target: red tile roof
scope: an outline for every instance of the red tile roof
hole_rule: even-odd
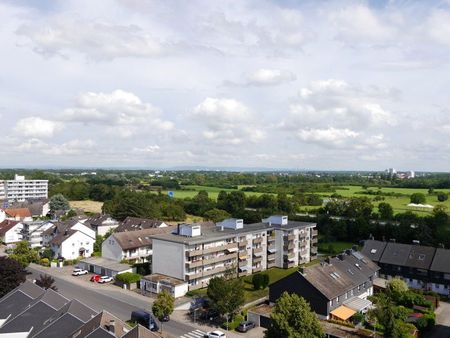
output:
[[[27,208],[9,208],[4,210],[6,214],[10,216],[15,218],[18,217],[22,218],[31,217],[31,213],[29,209]]]
[[[0,223],[0,236],[4,236],[8,230],[9,230],[19,223],[20,223],[19,221],[5,220],[4,221]]]

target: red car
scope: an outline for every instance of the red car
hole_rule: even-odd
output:
[[[93,275],[90,279],[91,282],[99,282],[101,278],[101,276],[99,275]]]

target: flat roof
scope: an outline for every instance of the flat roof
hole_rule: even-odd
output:
[[[147,275],[141,278],[148,281],[157,282],[167,282],[172,285],[181,285],[186,283],[185,281],[175,278],[165,275],[161,274],[154,273],[156,274]]]
[[[268,315],[270,316],[272,312],[273,308],[274,307],[267,304],[262,304],[260,305],[255,307],[248,310],[248,312],[256,313],[257,314]]]
[[[243,228],[239,229],[222,228],[219,226],[212,228],[206,228],[202,227],[202,231],[201,235],[192,237],[169,233],[150,236],[152,239],[161,240],[185,244],[189,245],[215,241],[223,239],[231,238],[237,235],[242,235],[266,230],[290,230],[298,228],[307,228],[316,226],[316,223],[310,222],[289,221],[287,225],[281,225],[262,223],[244,224]]]
[[[356,311],[347,307],[343,305],[342,305],[330,312],[330,314],[340,319],[344,320],[344,321],[348,319],[356,313]]]
[[[121,271],[128,270],[132,268],[130,265],[121,263],[114,260],[102,257],[97,257],[93,256],[91,257],[82,259],[80,262],[99,266],[108,269],[115,271]]]

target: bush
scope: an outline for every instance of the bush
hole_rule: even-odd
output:
[[[69,266],[78,264],[80,260],[78,257],[77,259],[69,260],[64,260],[63,263],[64,266]]]
[[[118,274],[115,277],[116,280],[126,284],[130,284],[139,282],[141,278],[141,275],[135,273],[129,272],[124,272],[126,273]]]
[[[49,266],[50,264],[50,262],[48,258],[43,258],[40,260],[40,264],[44,266]]]
[[[236,315],[233,319],[232,321],[228,322],[228,330],[235,330],[240,323],[241,322],[244,320],[244,317],[240,315]],[[227,328],[227,322],[225,321],[226,322],[222,323],[221,328],[226,330]]]
[[[439,202],[443,202],[447,200],[448,198],[448,194],[447,194],[443,192],[438,192],[437,197],[437,198]]]

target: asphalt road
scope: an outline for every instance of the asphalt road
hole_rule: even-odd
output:
[[[84,288],[82,285],[59,278],[52,274],[59,293],[69,299],[76,299],[95,310],[100,311],[104,309],[123,320],[129,320],[132,311],[142,309],[149,309],[150,303],[135,298],[124,294],[107,290],[101,290],[97,291],[89,288]],[[164,331],[171,337],[177,337],[196,329],[189,325],[172,320],[163,324]],[[29,266],[27,269],[32,273],[27,278],[31,280],[39,278],[41,272]]]

